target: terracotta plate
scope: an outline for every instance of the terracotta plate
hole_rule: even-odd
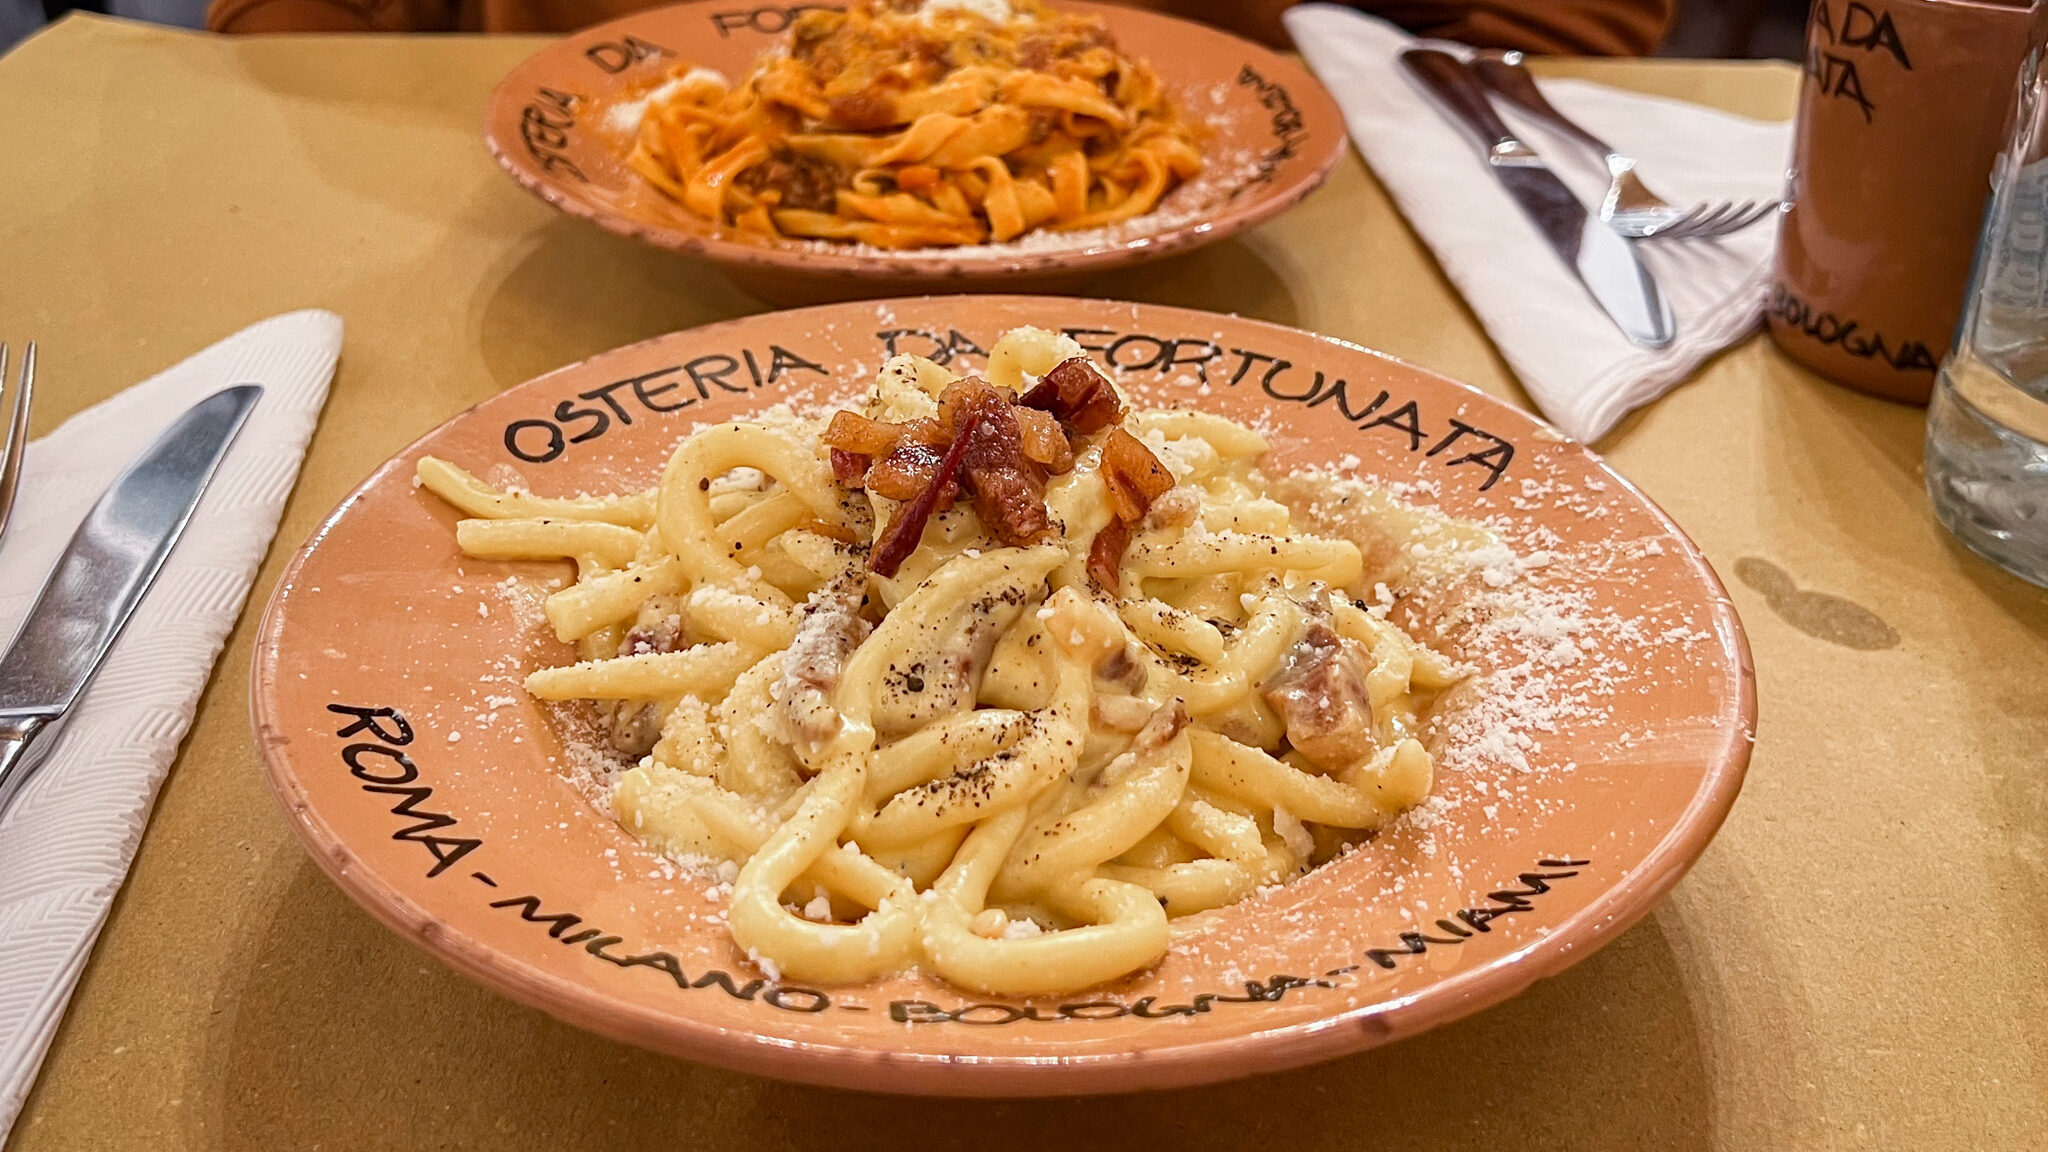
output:
[[[785,303],[936,291],[1036,288],[1198,247],[1259,223],[1296,203],[1321,183],[1347,147],[1341,115],[1328,95],[1300,65],[1272,51],[1207,26],[1126,7],[1062,1],[1057,8],[1104,18],[1122,51],[1150,61],[1181,100],[1185,114],[1215,130],[1204,151],[1209,170],[1175,192],[1153,214],[1111,232],[1079,234],[1069,242],[1041,235],[1013,245],[884,252],[816,242],[762,239],[715,227],[653,190],[624,161],[631,137],[613,127],[606,113],[629,91],[683,61],[716,69],[737,80],[763,52],[781,42],[793,14],[810,5],[757,7],[705,0],[637,13],[566,37],[516,67],[492,94],[486,114],[485,136],[498,160],[521,184],[554,206],[616,232],[716,261],[746,287]]]
[[[1013,1095],[1117,1091],[1222,1080],[1317,1061],[1415,1033],[1506,998],[1587,955],[1646,913],[1700,853],[1734,801],[1749,756],[1755,699],[1745,639],[1725,592],[1697,550],[1659,510],[1583,448],[1478,391],[1348,344],[1263,323],[1165,307],[1055,298],[957,297],[846,304],[760,316],[661,337],[538,378],[453,419],[376,471],[312,538],[279,583],[264,620],[252,691],[265,768],[288,818],[325,870],[376,916],[452,966],[513,998],[617,1039],[749,1072],[853,1088],[932,1094]],[[412,484],[414,461],[429,452],[546,494],[647,486],[687,430],[786,400],[823,401],[866,388],[888,349],[919,352],[972,369],[1001,332],[1021,323],[1068,329],[1144,401],[1197,405],[1268,429],[1270,473],[1330,465],[1393,485],[1456,516],[1489,520],[1509,544],[1476,585],[1476,639],[1457,652],[1487,679],[1444,717],[1438,788],[1426,807],[1306,879],[1250,897],[1144,975],[1064,999],[986,1000],[916,976],[851,987],[798,987],[768,979],[729,943],[710,879],[674,868],[594,809],[572,782],[578,761],[519,685],[526,670],[567,659],[538,611],[544,580],[567,578],[567,565],[484,563],[457,554],[452,511]]]

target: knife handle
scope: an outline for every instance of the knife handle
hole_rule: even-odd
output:
[[[30,748],[35,740],[51,723],[48,717],[36,714],[0,715],[0,824],[4,824],[8,808],[37,766],[37,761],[30,757]]]
[[[1512,52],[1500,57],[1487,56],[1474,60],[1470,65],[1484,84],[1520,108],[1604,155],[1613,153],[1614,149],[1567,117],[1544,96],[1528,68],[1521,62],[1521,53]]]
[[[1492,154],[1520,143],[1494,109],[1485,89],[1465,62],[1443,51],[1432,49],[1411,49],[1401,53],[1400,62],[1423,87],[1478,136]]]

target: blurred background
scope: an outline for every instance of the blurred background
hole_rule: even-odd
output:
[[[1775,58],[1797,61],[1803,54],[1804,28],[1809,6],[1804,0],[1679,0],[1676,19],[1658,56],[1696,58]]]
[[[1806,0],[1679,0],[1676,19],[1658,56],[1694,58],[1776,58],[1796,60],[1802,55],[1803,31],[1807,10]],[[204,27],[206,0],[0,0],[0,50],[6,49],[47,22],[75,9],[195,28]]]

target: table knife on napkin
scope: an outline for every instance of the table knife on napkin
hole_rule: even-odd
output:
[[[1580,203],[1530,146],[1517,138],[1492,107],[1485,90],[1463,61],[1441,50],[1422,48],[1401,52],[1400,63],[1451,117],[1473,132],[1485,147],[1488,167],[1566,265],[1631,342],[1650,349],[1669,345],[1676,334],[1675,313],[1627,240],[1614,233]]]
[[[108,489],[77,529],[9,647],[0,656],[0,818],[36,766],[35,747],[76,703],[167,559],[225,454],[263,392],[259,385],[240,385],[221,390],[184,412]]]
[[[102,494],[189,409],[232,383],[257,383],[264,388],[151,589],[59,726],[36,737],[34,776],[14,795],[0,826],[0,1140],[16,1119],[150,821],[151,812],[273,539],[326,400],[343,342],[342,319],[329,311],[303,310],[263,319],[78,412],[28,445],[15,519],[0,547],[0,644],[28,619],[39,591]]]

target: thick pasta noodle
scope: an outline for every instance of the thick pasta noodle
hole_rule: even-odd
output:
[[[812,9],[795,17],[785,45],[767,54],[736,85],[707,69],[680,64],[661,85],[614,111],[634,132],[629,162],[651,185],[697,215],[750,234],[855,242],[891,250],[1008,241],[1035,229],[1076,230],[1110,225],[1151,212],[1171,190],[1203,167],[1196,129],[1184,120],[1151,66],[1118,53],[1100,19],[1054,12],[1035,0],[859,0],[845,11]]]
[[[531,672],[527,689],[540,699],[597,701],[621,769],[609,784],[616,818],[650,846],[679,858],[736,870],[727,922],[735,940],[771,977],[847,983],[919,965],[968,990],[1005,995],[1059,994],[1122,977],[1160,961],[1179,926],[1324,862],[1427,796],[1434,769],[1418,736],[1429,705],[1460,673],[1363,599],[1374,580],[1353,542],[1305,533],[1257,468],[1265,443],[1253,430],[1197,411],[1134,410],[1070,339],[1027,327],[1004,336],[978,379],[905,355],[887,362],[863,408],[809,419],[784,410],[698,429],[680,443],[653,492],[555,500],[494,490],[445,461],[421,460],[421,483],[464,513],[456,539],[473,557],[573,560],[578,580],[552,595],[546,617],[581,660]]]

